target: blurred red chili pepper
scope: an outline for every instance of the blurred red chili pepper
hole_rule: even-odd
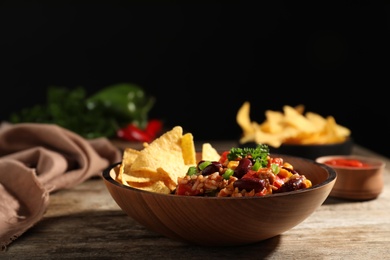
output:
[[[153,119],[151,120],[149,120],[145,130],[147,134],[155,138],[162,130],[163,124],[161,120]]]
[[[161,121],[159,120],[154,119],[149,121],[144,131],[136,126],[137,125],[132,124],[128,124],[128,125],[122,128],[117,131],[117,136],[122,139],[129,141],[150,142],[152,142],[157,136],[161,131],[163,125]]]

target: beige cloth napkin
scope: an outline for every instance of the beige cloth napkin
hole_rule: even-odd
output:
[[[0,245],[3,250],[13,241],[41,220],[46,211],[49,204],[49,194],[61,189],[71,188],[94,176],[99,176],[106,167],[121,160],[121,152],[107,138],[100,138],[92,140],[87,140],[73,132],[55,125],[30,123],[15,124],[3,123],[0,126]]]

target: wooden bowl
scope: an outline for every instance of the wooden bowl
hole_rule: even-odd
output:
[[[369,166],[363,168],[359,167],[350,167],[346,166],[328,165],[331,167],[337,172],[337,180],[329,196],[345,199],[354,200],[369,200],[377,198],[382,191],[384,186],[383,175],[385,164],[384,162],[376,158],[372,158],[354,155],[331,155],[329,156],[323,156],[316,159],[317,163],[323,163],[329,160],[342,158],[343,159],[349,159],[358,160],[368,165]]]
[[[294,166],[294,169],[312,181],[313,186],[307,189],[258,197],[204,197],[171,195],[148,192],[125,186],[115,180],[120,163],[114,164],[103,171],[103,178],[106,186],[112,197],[124,212],[129,216],[150,230],[161,234],[172,239],[205,246],[228,246],[249,244],[264,240],[281,234],[299,224],[312,214],[325,200],[329,194],[336,180],[336,173],[331,167],[306,159],[288,156],[272,155],[282,158]]]

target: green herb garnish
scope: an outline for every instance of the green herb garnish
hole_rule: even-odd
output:
[[[227,156],[228,160],[231,161],[237,160],[247,157],[251,157],[255,163],[255,165],[257,161],[260,162],[261,167],[266,167],[268,164],[269,149],[268,145],[262,144],[258,144],[256,148],[251,148],[247,147],[241,148],[232,148]]]

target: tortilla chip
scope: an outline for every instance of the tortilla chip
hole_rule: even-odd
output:
[[[250,118],[250,104],[247,100],[240,108],[236,116],[236,120],[237,124],[241,127],[243,131],[243,135],[245,135],[250,134],[254,132],[254,130],[252,127],[251,121]]]
[[[203,143],[202,146],[202,160],[215,161],[219,161],[219,160],[221,156],[215,148],[209,143]]]
[[[174,156],[178,158],[179,163],[184,164],[184,160],[182,155],[182,151],[181,142],[183,130],[180,126],[178,126],[160,136],[160,137],[156,139],[146,147],[140,151],[140,153],[137,158],[131,166],[131,171],[136,171],[145,168],[156,169],[162,165],[168,164],[166,161],[166,157],[173,154]]]
[[[136,170],[131,170],[130,174],[127,175],[129,176],[123,175],[123,179],[124,178],[132,182],[154,182],[160,180],[165,181],[171,178],[170,177],[166,172],[159,172],[155,169],[143,167]]]
[[[306,132],[310,133],[316,131],[316,127],[303,115],[298,112],[293,108],[290,106],[285,106],[283,107],[285,118],[285,122],[302,132]]]
[[[177,176],[176,178],[174,177],[169,173],[165,171],[162,167],[157,169],[157,172],[161,175],[167,175],[171,178],[167,178],[163,180],[163,183],[172,191],[175,189],[178,184],[178,178],[179,176],[182,177],[185,175],[188,169],[188,166],[186,166],[186,167],[182,169],[182,173],[178,174],[180,175],[175,175]]]
[[[135,159],[137,158],[140,153],[139,151],[131,148],[126,148],[123,153],[122,157],[122,161],[120,165],[120,168],[118,173],[117,180],[123,184],[127,185],[127,180],[124,179],[125,175],[130,172],[130,168]]]
[[[190,133],[185,133],[187,134],[183,135],[181,144],[182,148],[182,153],[185,165],[196,165],[196,153],[195,146],[193,138],[193,135]]]
[[[305,106],[302,104],[300,104],[294,107],[294,108],[299,114],[303,114],[305,109]]]
[[[140,177],[129,174],[124,173],[122,176],[122,180],[127,183],[133,182],[142,183],[150,183],[154,181],[149,177]]]
[[[123,184],[127,184],[127,183],[124,179],[124,170],[125,164],[120,164],[118,173],[116,177],[116,180],[121,183]]]
[[[130,171],[130,168],[133,163],[140,153],[140,151],[130,148],[126,148],[123,153],[122,160],[122,164],[124,168],[124,173],[126,173]]]
[[[157,182],[147,183],[134,183],[130,182],[128,185],[128,186],[139,189],[151,192],[153,192],[165,194],[168,194],[172,191],[161,181],[155,181]]]
[[[262,131],[273,134],[279,133],[283,131],[285,126],[284,116],[281,112],[277,111],[268,110],[266,112],[265,111],[266,119],[263,124],[259,126]]]
[[[183,135],[183,130],[181,126],[177,126],[165,133],[155,140],[142,150],[140,152],[136,159],[132,164],[130,168],[131,175],[138,177],[146,177],[152,180],[161,180],[165,182],[171,181],[176,183],[179,176],[181,177],[185,175],[188,169],[188,165],[185,164],[183,157],[183,153],[181,144]],[[158,171],[159,167],[163,169],[163,171]]]

